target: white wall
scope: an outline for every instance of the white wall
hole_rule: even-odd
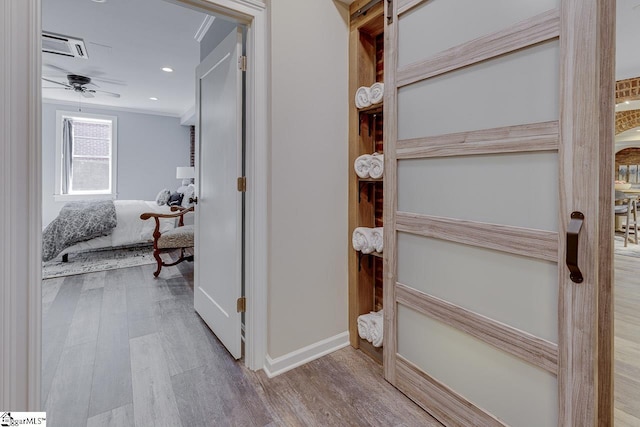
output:
[[[81,112],[116,116],[118,120],[117,175],[117,199],[154,200],[160,189],[167,188],[175,192],[181,182],[175,178],[176,166],[189,166],[190,129],[186,126],[181,126],[179,118],[129,112],[107,109],[83,108]],[[43,227],[55,218],[64,202],[54,202],[55,173],[56,110],[75,111],[73,106],[44,103],[42,110]]]
[[[343,3],[328,1],[278,0],[270,2],[271,50],[271,170],[269,222],[270,242],[269,263],[268,356],[276,358],[348,330],[348,272],[347,268],[348,218],[348,41],[348,9]]]

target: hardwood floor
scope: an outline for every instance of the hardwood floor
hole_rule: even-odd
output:
[[[191,264],[163,268],[160,280],[152,277],[155,266],[151,265],[47,280],[43,281],[43,362],[42,393],[48,420],[52,426],[138,426],[345,426],[441,426],[436,421],[382,379],[382,368],[351,346],[269,380],[263,372],[251,372],[241,363],[234,361],[193,310],[193,277]]]
[[[615,359],[615,375],[614,379],[615,393],[615,427],[640,427],[640,258],[625,256],[615,256],[615,290],[614,294],[615,314],[615,341],[614,345]]]
[[[382,379],[381,367],[359,352],[349,347],[271,379],[261,372],[249,372],[242,364],[234,361],[192,309],[192,265],[164,268],[160,279],[153,279],[153,265],[47,280],[43,282],[43,357],[42,393],[50,425],[103,427],[108,426],[212,426],[227,425],[250,426],[327,426],[331,425],[386,426],[440,426],[437,422]],[[616,256],[615,319],[615,426],[620,427],[640,427],[640,258]]]

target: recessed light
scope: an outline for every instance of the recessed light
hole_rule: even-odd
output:
[[[93,2],[100,3],[104,3],[107,1],[105,0],[92,0]]]
[[[171,68],[169,67],[164,67],[163,66],[162,71],[168,72],[169,73],[175,71]]]
[[[159,99],[156,97],[150,97],[149,99],[153,101],[157,101]]]
[[[625,104],[628,104],[626,105],[630,104],[630,101],[626,100],[628,101],[625,101]]]

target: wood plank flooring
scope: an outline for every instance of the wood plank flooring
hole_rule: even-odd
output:
[[[43,372],[42,391],[49,422],[52,426],[128,427],[170,426],[441,426],[383,379],[381,367],[359,352],[349,347],[269,380],[263,372],[251,372],[232,358],[193,310],[193,272],[191,264],[184,263],[174,267],[163,268],[160,279],[153,279],[154,266],[150,265],[47,280],[43,281]]]
[[[264,373],[248,371],[241,363],[234,361],[192,309],[193,279],[191,264],[182,264],[176,267],[164,268],[160,279],[153,279],[153,265],[47,280],[43,281],[43,398],[51,425],[104,427],[109,426],[220,426],[229,425],[252,426],[439,426],[439,424],[382,379],[381,368],[360,352],[348,347],[269,380]],[[615,299],[615,425],[619,427],[640,427],[640,258],[617,256],[615,260],[616,276]]]
[[[615,374],[614,378],[615,396],[615,409],[614,414],[616,427],[640,427],[640,258],[625,256],[615,256],[615,290],[614,294],[615,314],[615,340],[614,344],[615,362]]]

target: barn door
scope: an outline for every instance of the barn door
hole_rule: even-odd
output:
[[[612,408],[598,397],[609,392],[610,330],[604,314],[611,282],[612,102],[613,1],[590,0],[385,0],[387,24],[385,35],[385,269],[385,378],[447,425],[588,426],[605,425]],[[579,268],[583,279],[571,278],[567,261]]]

